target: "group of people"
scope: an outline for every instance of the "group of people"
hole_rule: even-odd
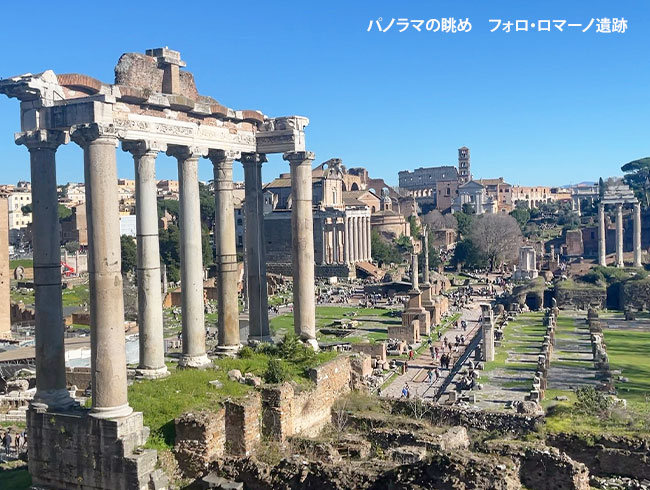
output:
[[[0,440],[2,443],[6,455],[19,454],[27,450],[27,434],[26,430],[13,434],[11,430],[7,430],[3,433],[0,433]]]

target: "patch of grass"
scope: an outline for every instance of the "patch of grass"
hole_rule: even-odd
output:
[[[179,370],[172,367],[170,376],[161,380],[145,380],[137,382],[129,387],[129,401],[134,410],[143,412],[144,422],[152,431],[146,447],[156,449],[169,449],[173,447],[175,438],[174,419],[189,410],[213,409],[226,399],[245,396],[253,387],[229,380],[227,372],[237,368],[242,374],[251,373],[261,377],[266,370],[271,357],[265,354],[255,353],[247,359],[233,358],[222,358],[214,361],[215,369],[195,370]],[[337,352],[319,352],[307,357],[285,360],[286,366],[292,380],[304,385],[309,385],[308,370],[316,366],[333,359],[337,356]],[[213,380],[219,380],[223,386],[217,389],[208,383]]]
[[[25,269],[29,268],[33,268],[33,259],[19,259],[15,260],[11,260],[9,265],[10,269],[14,269],[19,266],[21,266],[25,268]]]
[[[627,383],[616,381],[616,388],[619,396],[626,399],[630,402],[646,402],[650,397],[650,332],[635,330],[620,330],[604,329],[604,336],[611,370],[621,370],[621,376],[630,379]]]
[[[31,477],[26,467],[22,467],[13,469],[9,469],[8,464],[2,464],[0,467],[0,488],[10,490],[30,490],[32,482]]]
[[[64,289],[62,292],[62,303],[64,307],[69,306],[78,306],[85,303],[89,303],[89,292],[88,285],[80,285],[73,288]]]

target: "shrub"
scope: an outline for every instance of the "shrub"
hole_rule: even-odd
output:
[[[278,344],[278,352],[281,357],[285,359],[293,359],[297,357],[299,353],[301,348],[301,344],[299,338],[293,333],[288,333]]]
[[[288,368],[286,364],[283,360],[279,359],[271,359],[268,364],[267,368],[263,375],[264,381],[267,383],[275,384],[276,383],[282,383],[290,379],[291,375]]]
[[[250,346],[243,346],[240,350],[238,354],[239,358],[244,359],[248,359],[252,358],[255,352],[254,351]]]
[[[612,398],[597,390],[592,386],[586,386],[588,387],[578,388],[575,392],[577,397],[577,401],[575,407],[579,412],[590,415],[595,415],[602,418],[609,416],[613,403]]]

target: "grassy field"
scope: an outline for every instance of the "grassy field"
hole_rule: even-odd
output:
[[[25,268],[33,268],[33,260],[31,259],[19,259],[17,260],[11,260],[10,263],[10,269],[15,269],[16,267],[21,266]]]
[[[650,332],[627,329],[614,330],[605,328],[604,333],[611,370],[621,370],[620,376],[628,378],[628,382],[616,381],[617,397],[627,400],[627,409],[615,408],[600,416],[577,411],[575,406],[576,394],[570,391],[547,390],[543,406],[547,409],[546,430],[550,432],[570,432],[588,436],[604,434],[631,436],[647,436],[650,431],[650,355]],[[553,400],[557,396],[566,396],[569,400],[561,402]],[[559,322],[571,320],[560,317]]]
[[[485,362],[485,371],[497,369],[503,369],[518,378],[529,371],[531,380],[536,368],[536,364],[520,362],[520,358],[525,355],[536,354],[541,347],[546,330],[542,323],[543,314],[539,312],[520,314],[515,321],[509,322],[507,326],[503,328],[504,335],[500,346],[496,349],[494,361]]]
[[[7,465],[0,465],[0,489],[13,490],[29,490],[31,487],[31,477],[26,467],[22,467],[13,469]]]
[[[173,365],[169,365],[171,372],[170,376],[162,380],[148,380],[137,382],[129,387],[129,401],[134,410],[143,412],[145,425],[150,426],[151,434],[146,447],[158,449],[169,449],[173,447],[175,435],[174,419],[186,411],[215,408],[223,400],[242,396],[252,389],[250,386],[228,380],[227,372],[237,368],[242,374],[251,373],[260,376],[266,371],[270,359],[267,355],[255,353],[251,358],[243,359],[238,358],[234,359],[227,358],[214,360],[215,369],[197,370],[176,370]],[[334,358],[338,355],[334,352],[321,352],[310,358],[301,358],[285,361],[293,380],[301,384],[308,384],[307,370]],[[208,383],[213,380],[219,380],[223,386],[218,389]]]

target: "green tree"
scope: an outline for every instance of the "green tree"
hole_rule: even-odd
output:
[[[522,230],[523,230],[526,225],[530,219],[530,213],[527,209],[521,208],[516,208],[509,213],[517,222]]]
[[[28,204],[21,207],[21,212],[25,215],[32,213],[32,204]]]
[[[65,243],[64,247],[68,253],[73,254],[74,254],[80,249],[80,245],[78,241],[70,241],[66,243]]]
[[[72,214],[72,210],[61,204],[59,204],[58,207],[58,212],[59,220],[64,220],[69,218]]]
[[[457,228],[458,232],[462,237],[466,237],[468,235],[471,228],[474,217],[474,215],[462,212],[454,213],[457,223]]]
[[[176,225],[170,224],[167,229],[160,229],[159,232],[160,257],[162,262],[167,266],[167,275],[169,280],[176,282],[180,280],[180,230]]]
[[[600,177],[599,180],[599,198],[602,200],[604,198],[606,189],[606,185],[602,177]]]
[[[121,260],[122,274],[126,274],[130,272],[135,272],[137,265],[137,249],[136,244],[133,238],[126,235],[121,235]]]
[[[372,258],[381,265],[383,264],[398,263],[402,263],[402,257],[394,244],[381,237],[377,231],[373,230],[371,234],[371,242]]]
[[[453,265],[461,264],[461,266],[472,268],[477,268],[484,267],[487,262],[486,258],[470,239],[465,239],[457,243],[452,260]]]
[[[409,218],[410,232],[410,236],[418,240],[421,236],[422,231],[418,223],[417,217],[414,215],[410,215]]]
[[[640,159],[634,160],[625,164],[620,169],[627,174],[624,177],[624,181],[633,190],[645,208],[650,207],[650,157],[646,157]]]
[[[462,211],[464,214],[471,215],[475,215],[476,213],[475,208],[473,204],[468,202],[469,203],[464,203],[462,206]]]
[[[158,210],[158,214],[159,218],[163,216],[165,210],[177,220],[180,214],[180,202],[177,200],[165,200],[161,200],[157,202]]]
[[[215,198],[214,194],[205,184],[199,183],[200,205],[201,220],[203,225],[211,229],[214,222],[216,210]]]

